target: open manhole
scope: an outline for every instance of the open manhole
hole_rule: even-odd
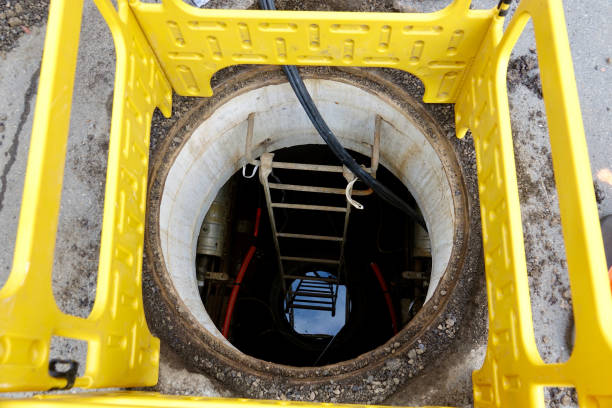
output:
[[[414,316],[425,302],[432,281],[434,287],[443,272],[444,264],[437,265],[431,280],[432,252],[427,232],[407,216],[357,183],[351,194],[365,208],[356,210],[347,204],[346,191],[347,181],[335,157],[325,144],[305,144],[275,150],[271,172],[263,184],[259,177],[248,178],[252,169],[238,170],[220,190],[204,218],[196,245],[195,270],[201,301],[209,318],[236,348],[249,355],[266,361],[293,366],[319,366],[352,359],[383,344]],[[414,207],[416,202],[401,181],[382,166],[376,173],[377,179]],[[449,257],[452,238],[450,232],[433,251]],[[352,151],[357,161],[369,166],[370,158]],[[452,220],[452,207],[448,206],[440,219]],[[176,248],[168,248],[169,257]]]
[[[347,204],[345,190],[350,177],[315,131],[281,71],[273,68],[245,68],[217,83],[214,96],[197,103],[174,124],[153,159],[149,198],[145,272],[153,277],[154,287],[146,287],[147,317],[155,332],[193,366],[222,381],[243,395],[270,398],[314,399],[328,401],[382,401],[411,377],[416,376],[448,346],[450,337],[438,338],[437,330],[453,302],[453,324],[461,324],[461,302],[469,302],[464,292],[453,295],[464,280],[465,258],[470,237],[466,189],[455,150],[420,103],[386,75],[363,70],[304,69],[304,78],[314,100],[332,130],[361,165],[371,168],[375,133],[380,133],[378,180],[423,214],[427,230],[356,182],[351,197],[365,207],[359,210]],[[251,159],[262,165],[257,170],[247,163]]]

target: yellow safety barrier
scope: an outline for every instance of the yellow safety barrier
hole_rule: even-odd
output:
[[[472,131],[476,149],[489,314],[488,350],[484,366],[473,375],[475,405],[485,407],[544,407],[543,386],[575,386],[581,407],[612,407],[612,372],[601,367],[612,367],[612,301],[587,150],[561,2],[556,0],[522,0],[506,31],[502,34],[503,20],[495,17],[455,105],[457,135],[462,138],[468,129]],[[511,50],[530,18],[533,22],[556,182],[571,287],[576,333],[575,345],[569,361],[557,364],[545,364],[538,353],[534,334],[510,121],[507,92],[506,73]]]
[[[165,0],[160,4],[118,0],[117,10],[109,0],[94,0],[111,29],[116,48],[117,64],[97,291],[93,312],[85,319],[63,314],[55,304],[50,285],[83,0],[52,0],[12,272],[0,295],[0,391],[43,390],[66,387],[67,379],[51,377],[48,368],[51,336],[61,336],[88,341],[86,371],[73,385],[84,388],[145,386],[157,382],[159,343],[148,331],[142,305],[141,280],[149,140],[152,111],[156,106],[168,117],[171,112],[171,91],[190,96],[211,96],[210,78],[217,70],[235,64],[276,64],[392,67],[410,72],[424,81],[426,102],[455,102],[458,137],[471,129],[476,147],[489,311],[489,342],[485,365],[474,376],[474,405],[485,407],[543,407],[543,386],[576,386],[581,407],[612,406],[612,356],[612,305],[586,147],[563,14],[561,0],[523,0],[504,34],[502,16],[508,6],[504,0],[493,10],[469,10],[470,0],[456,0],[444,10],[427,14],[298,12],[226,10],[199,10],[178,0]],[[576,344],[569,361],[557,364],[544,364],[535,345],[506,87],[506,72],[511,49],[531,16],[534,24],[570,278],[576,327]],[[47,395],[25,400],[0,400],[6,406],[57,405],[146,407],[174,405],[188,407],[205,403],[220,406],[289,404],[284,402],[167,397],[149,393],[117,393],[113,394]]]
[[[135,19],[126,4],[122,4],[122,13],[118,14],[109,0],[96,1],[100,10],[111,28],[116,47],[117,67],[111,130],[97,289],[93,310],[87,319],[62,314],[54,301],[51,283],[53,260],[61,192],[83,1],[59,1],[51,2],[26,176],[12,271],[7,282],[0,292],[0,390],[39,390],[66,386],[66,379],[50,377],[48,368],[51,336],[63,336],[87,341],[88,350],[85,375],[76,379],[76,387],[115,387],[156,384],[159,354],[159,340],[149,334],[142,305],[141,277],[146,198],[150,125],[153,109],[157,106],[168,116],[171,112],[171,89]]]
[[[45,395],[39,399],[6,401],[7,408],[23,408],[35,406],[39,407],[43,404],[52,408],[59,408],[72,406],[85,407],[111,408],[115,407],[136,408],[172,407],[177,408],[200,408],[205,405],[217,408],[235,408],[247,406],[262,408],[277,408],[282,405],[291,408],[313,408],[314,406],[322,408],[354,408],[356,405],[342,404],[294,402],[284,401],[257,400],[226,398],[213,398],[186,396],[173,396],[133,391],[131,392],[99,393],[87,393],[72,395]],[[383,408],[376,405],[367,405],[372,408]],[[437,408],[435,407],[421,407],[425,408]]]
[[[267,11],[221,10],[199,10],[180,1],[165,1],[160,4],[133,2],[132,7],[170,82],[177,93],[187,96],[211,96],[210,79],[215,72],[227,66],[239,64],[314,65],[387,67],[404,70],[417,76],[423,81],[425,88],[424,101],[439,103],[454,102],[467,69],[473,60],[497,10],[469,10],[470,0],[457,0],[443,10],[429,14]]]

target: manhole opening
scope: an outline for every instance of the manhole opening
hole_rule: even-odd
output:
[[[364,210],[351,209],[346,239],[346,276],[331,263],[321,265],[320,260],[332,256],[330,243],[304,239],[303,235],[343,236],[341,226],[347,201],[344,194],[349,177],[318,135],[281,71],[255,69],[245,71],[238,84],[219,86],[214,97],[196,105],[172,127],[155,160],[149,198],[150,206],[146,261],[156,286],[148,307],[158,334],[197,368],[262,399],[307,383],[321,391],[329,381],[359,381],[363,374],[384,380],[390,367],[406,363],[406,369],[386,392],[386,396],[410,375],[415,376],[435,354],[436,347],[426,347],[426,340],[438,332],[438,316],[447,312],[451,302],[463,299],[455,286],[469,284],[457,278],[470,267],[463,262],[468,236],[464,183],[454,149],[438,128],[434,119],[415,100],[394,85],[396,78],[368,71],[311,70],[304,82],[331,129],[359,163],[369,168],[379,138],[378,180],[423,213],[427,230],[418,230],[395,208],[386,208],[357,181],[351,197],[365,206]],[[286,295],[306,279],[308,291],[323,290],[335,298],[335,328],[328,320],[322,323],[330,330],[314,329],[313,315],[307,316],[308,332],[300,325],[301,314],[315,309],[293,308],[293,319],[287,306],[296,300]],[[201,237],[204,218],[216,208],[227,221],[227,247]],[[270,196],[277,225],[285,236],[278,240],[283,253],[295,262],[286,264],[285,279],[281,281],[267,205]],[[311,202],[302,190],[279,191],[278,183],[330,188],[340,194],[321,194]],[[250,260],[238,289],[230,324],[226,325],[227,295],[237,288],[235,281],[250,253]],[[338,213],[306,212],[296,218],[296,203],[325,207],[343,207]],[[270,174],[260,171],[245,180],[241,169],[255,158]],[[262,379],[261,392],[249,386],[250,378]],[[266,174],[270,195],[263,189],[259,174]],[[259,207],[261,211],[257,238],[253,237]],[[351,395],[348,387],[346,400],[361,401],[361,397]],[[396,311],[396,335],[389,310]],[[416,249],[430,252],[416,260]],[[248,164],[244,174],[250,175],[254,167]],[[330,282],[328,289],[321,289],[321,282]],[[318,305],[323,299],[306,297]],[[297,165],[318,167],[308,171]],[[203,244],[211,253],[199,250]],[[238,374],[228,375],[228,367]]]
[[[203,305],[216,327],[226,334],[231,344],[244,353],[266,361],[293,366],[318,366],[352,359],[385,343],[413,318],[426,300],[432,263],[429,235],[410,218],[374,194],[353,196],[364,206],[363,210],[351,209],[345,234],[346,213],[339,211],[307,210],[290,206],[297,204],[340,209],[348,205],[344,194],[317,193],[270,188],[272,202],[282,204],[272,209],[281,253],[294,261],[283,260],[284,288],[263,186],[258,177],[246,178],[240,170],[226,182],[210,207],[200,229],[196,251],[196,275]],[[342,174],[274,168],[268,179],[275,185],[318,186],[330,189],[344,189],[348,183]],[[274,160],[279,162],[338,166],[339,162],[325,145],[300,145],[274,151]],[[415,209],[418,205],[404,184],[385,168],[380,166],[376,178]],[[359,163],[367,167],[372,159],[351,150]],[[333,260],[340,256],[344,260],[336,264],[320,263],[314,259]],[[353,191],[365,191],[366,187],[357,182]],[[239,289],[234,301],[230,300],[238,281]],[[248,261],[252,246],[256,248]],[[336,237],[332,241],[321,237]]]

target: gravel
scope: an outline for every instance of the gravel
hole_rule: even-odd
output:
[[[21,0],[17,1],[5,0],[0,0],[0,58],[5,58],[7,52],[14,48],[18,39],[25,35],[30,34],[32,27],[42,25],[46,22],[49,0]]]

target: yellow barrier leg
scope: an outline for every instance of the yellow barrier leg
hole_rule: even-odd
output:
[[[109,0],[96,1],[112,32],[117,52],[117,68],[111,129],[97,293],[93,311],[87,319],[66,315],[59,310],[53,298],[51,279],[74,79],[83,0],[53,0],[50,5],[49,17],[27,169],[12,273],[0,293],[0,391],[19,390],[43,390],[67,385],[65,379],[51,377],[48,372],[49,349],[52,336],[62,336],[88,341],[88,352],[85,374],[76,380],[75,387],[114,387],[152,385],[157,381],[159,342],[148,331],[142,305],[141,278],[148,162],[149,132],[153,109],[157,106],[168,116],[171,111],[171,89],[126,2],[120,2],[119,14]]]
[[[502,36],[503,19],[498,18],[493,22],[456,104],[457,135],[462,138],[468,129],[472,131],[476,148],[489,312],[489,333],[487,354],[484,367],[473,374],[475,406],[483,407],[544,407],[543,386],[576,386],[581,406],[594,407],[610,404],[612,393],[612,372],[600,368],[612,365],[612,304],[590,169],[562,7],[560,0],[523,0]],[[551,148],[567,256],[576,326],[576,343],[571,358],[564,364],[544,364],[535,343],[524,247],[506,84],[506,72],[511,51],[529,18],[533,19],[544,98],[549,126]]]

